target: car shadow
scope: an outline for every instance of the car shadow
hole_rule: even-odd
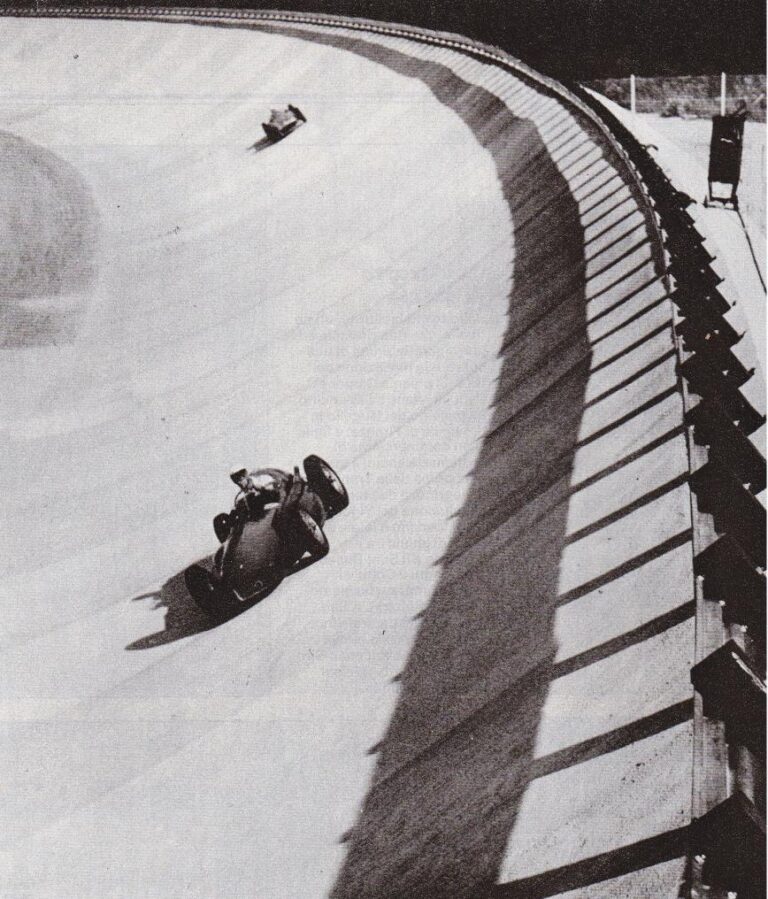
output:
[[[150,649],[177,641],[215,627],[217,623],[210,618],[195,604],[186,587],[183,570],[170,577],[158,591],[143,593],[132,598],[132,602],[154,601],[153,609],[165,608],[164,626],[162,630],[134,641],[125,647],[129,651]]]
[[[268,148],[273,143],[265,136],[258,140],[253,144],[246,149],[254,154],[254,155]]]
[[[132,602],[137,602],[150,600],[154,602],[153,610],[162,608],[166,609],[163,629],[134,641],[124,648],[129,651],[151,649],[183,639],[204,631],[214,629],[257,605],[269,596],[278,587],[279,583],[270,586],[232,613],[218,618],[210,617],[196,604],[189,591],[185,577],[187,571],[191,568],[203,565],[207,561],[207,557],[171,576],[159,590],[142,593],[132,598]]]

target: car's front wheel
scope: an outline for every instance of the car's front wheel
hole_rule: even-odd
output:
[[[303,465],[310,488],[317,494],[325,506],[328,518],[332,517],[347,508],[349,501],[348,493],[341,479],[331,466],[317,455],[310,455],[304,459]]]
[[[328,554],[329,550],[329,542],[322,528],[309,513],[299,508],[297,516],[297,528],[303,549],[315,558],[319,558]]]

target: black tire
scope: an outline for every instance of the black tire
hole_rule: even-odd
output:
[[[207,569],[199,565],[193,565],[185,570],[185,584],[190,595],[197,606],[213,621],[224,621],[233,614],[237,606],[237,601],[232,592],[218,586],[213,582]]]
[[[275,126],[265,122],[262,126],[267,137],[272,143],[276,142],[280,140],[282,136],[279,130]]]
[[[296,515],[296,528],[304,550],[316,559],[329,554],[329,542],[322,528],[309,513],[302,509],[298,509]]]
[[[326,509],[327,517],[330,518],[347,508],[349,504],[349,497],[346,489],[340,478],[327,462],[315,455],[310,455],[304,459],[303,464],[309,486],[321,500]]]
[[[229,536],[232,526],[232,520],[230,515],[226,513],[221,513],[213,519],[213,526],[216,536],[220,543],[223,543]]]

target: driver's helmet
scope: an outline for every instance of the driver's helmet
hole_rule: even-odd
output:
[[[254,487],[260,491],[274,491],[278,489],[277,481],[273,475],[264,471],[253,473],[250,479]]]
[[[270,123],[280,126],[289,124],[294,118],[294,117],[288,109],[284,108],[273,108],[271,111]]]
[[[229,477],[239,487],[242,479],[248,476],[248,469],[244,466],[235,466],[230,470]]]

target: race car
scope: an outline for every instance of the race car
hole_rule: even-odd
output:
[[[304,477],[295,468],[293,474],[272,468],[233,473],[233,481],[249,484],[249,489],[239,492],[231,512],[218,514],[213,521],[214,531],[221,544],[207,566],[196,564],[185,571],[186,588],[197,605],[213,620],[225,620],[262,599],[287,576],[323,558],[330,550],[324,527],[326,521],[345,509],[349,503],[348,493],[340,478],[327,462],[314,454],[303,459]]]
[[[269,122],[261,123],[267,138],[272,142],[276,142],[282,139],[302,124],[306,122],[306,118],[302,112],[295,106],[288,104],[287,107],[279,109],[272,109]]]

